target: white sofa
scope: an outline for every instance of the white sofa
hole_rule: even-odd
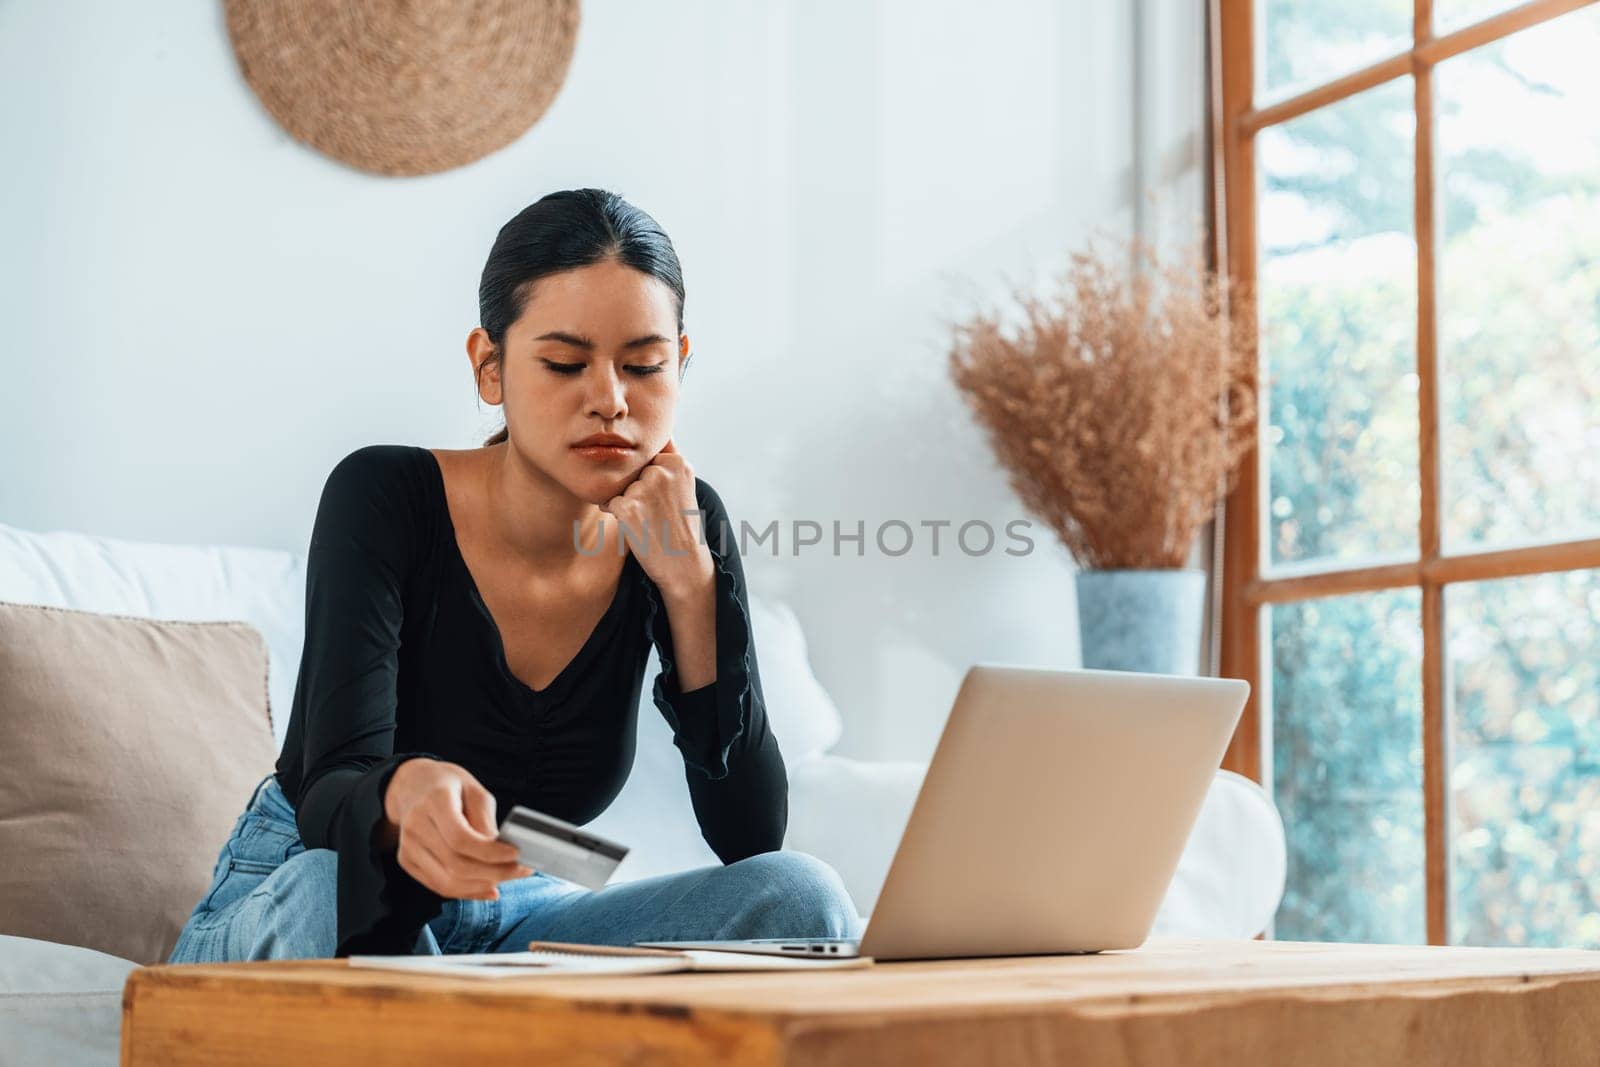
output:
[[[65,532],[35,533],[0,524],[0,600],[173,620],[245,620],[261,631],[269,647],[269,693],[276,737],[282,743],[301,649],[305,558],[288,552],[250,548],[136,543]],[[861,761],[830,754],[842,731],[842,715],[810,670],[799,620],[787,606],[751,588],[751,608],[765,696],[790,772],[790,821],[785,847],[812,853],[837,868],[862,914],[869,915],[926,768],[921,763]],[[1265,928],[1281,897],[1285,871],[1284,831],[1272,802],[1255,783],[1219,771],[1160,911],[1155,933],[1199,937],[1251,937]],[[8,936],[0,924],[0,1063],[116,1063],[122,980],[135,964],[86,949]],[[591,826],[634,847],[616,877],[625,880],[716,862],[694,823],[679,756],[650,698],[651,678],[643,690],[635,770],[619,799]]]

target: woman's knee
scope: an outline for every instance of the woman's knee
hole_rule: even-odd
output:
[[[726,870],[749,888],[739,895],[747,904],[740,919],[743,930],[728,936],[743,937],[851,937],[859,935],[860,920],[846,887],[833,867],[806,853],[786,850],[759,854],[731,864]]]
[[[309,849],[291,857],[280,866],[250,895],[259,915],[246,959],[300,959],[333,957],[337,946],[337,854],[331,849]]]

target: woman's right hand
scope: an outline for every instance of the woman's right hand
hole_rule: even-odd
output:
[[[402,762],[391,775],[384,797],[387,839],[398,842],[397,859],[401,867],[427,888],[446,898],[498,900],[498,883],[533,873],[519,863],[516,848],[498,840],[494,797],[471,773],[457,764],[429,758],[413,758]]]

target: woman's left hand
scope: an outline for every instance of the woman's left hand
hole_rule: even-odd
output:
[[[670,440],[624,491],[600,507],[620,523],[619,536],[626,534],[632,551],[650,578],[665,595],[690,592],[714,577],[714,564],[705,541],[702,517],[696,497],[694,469]]]

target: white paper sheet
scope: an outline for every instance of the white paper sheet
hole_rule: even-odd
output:
[[[857,969],[872,966],[871,958],[814,959],[707,950],[688,950],[672,956],[620,956],[549,952],[519,952],[445,955],[353,956],[348,959],[351,966],[488,979],[550,975],[615,975],[665,973],[688,971],[800,971]]]

